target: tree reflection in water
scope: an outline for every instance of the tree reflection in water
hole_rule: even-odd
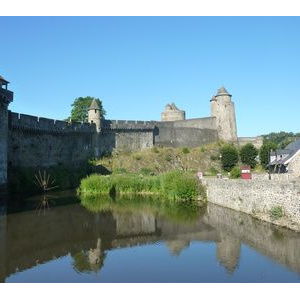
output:
[[[74,270],[80,273],[87,273],[94,272],[96,273],[100,271],[104,263],[105,255],[104,251],[101,248],[101,238],[98,238],[96,248],[86,251],[82,250],[73,255],[72,254],[73,260],[73,266]]]

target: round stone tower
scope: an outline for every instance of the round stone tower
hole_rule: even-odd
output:
[[[212,97],[211,102],[211,116],[216,118],[216,122],[218,133],[220,139],[226,142],[237,142],[237,130],[235,112],[234,104],[231,100],[232,95],[229,94],[223,85],[217,92],[217,95]]]
[[[96,128],[97,132],[100,132],[101,130],[101,115],[100,108],[96,100],[94,98],[89,108],[88,113],[88,122],[96,124]]]

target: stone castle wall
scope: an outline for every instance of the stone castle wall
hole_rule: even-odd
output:
[[[166,111],[161,114],[161,117],[162,121],[170,121],[185,120],[185,111],[179,110],[171,110],[166,112]]]
[[[72,165],[78,162],[85,161],[93,156],[93,136],[96,131],[95,124],[90,124],[74,123],[70,124],[66,122],[26,115],[14,113],[10,113],[9,120],[8,157],[8,162],[9,166],[29,167],[63,165],[67,164]]]
[[[240,147],[245,145],[249,143],[253,144],[258,150],[263,144],[263,137],[259,136],[255,137],[238,137],[238,143]]]
[[[218,131],[217,133],[215,118],[210,116],[209,118],[201,118],[170,122],[156,122],[155,124],[156,128],[154,132],[154,144],[158,146],[175,147],[195,147],[215,142],[218,140]]]
[[[6,185],[7,179],[7,127],[7,105],[1,102],[0,103],[0,195],[3,188],[4,191],[4,186]]]
[[[105,153],[110,153],[114,150],[118,150],[135,151],[153,147],[154,145],[172,147],[194,147],[214,142],[218,140],[215,118],[202,118],[171,122],[141,121],[115,120],[102,120],[100,133],[97,133],[95,124],[74,122],[72,123],[11,112],[8,113],[8,166],[31,167],[61,165],[68,165],[87,160],[94,157],[98,157]]]
[[[289,176],[282,176],[277,174],[276,176],[272,175],[272,180],[268,180],[268,176],[259,176],[255,177],[251,180],[235,179],[237,180],[227,179],[205,179],[204,182],[207,186],[208,200],[210,202],[216,204],[252,215],[264,220],[280,225],[284,225],[293,229],[300,230],[300,181],[292,181]],[[275,219],[271,219],[270,214],[271,210],[276,207],[281,207],[283,212],[283,218]]]
[[[58,165],[73,165],[80,162],[86,161],[91,158],[96,157],[104,153],[111,153],[114,149],[131,150],[138,150],[153,147],[153,134],[154,126],[152,122],[134,121],[104,120],[101,133],[97,133],[95,124],[75,122],[71,123],[51,119],[41,118],[34,116],[9,112],[8,125],[9,125],[8,138],[8,166],[29,167],[49,166]]]
[[[159,146],[182,147],[193,147],[209,143],[214,142],[218,139],[218,135],[215,124],[215,118],[206,118],[172,122],[140,121],[116,120],[102,120],[101,132],[97,134],[95,124],[83,123],[76,122],[72,123],[22,114],[9,112],[8,125],[9,125],[8,138],[8,166],[31,167],[62,165],[72,165],[106,153],[110,153],[114,150],[118,150],[135,151],[153,147],[155,145]]]

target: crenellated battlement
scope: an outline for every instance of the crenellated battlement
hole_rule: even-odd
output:
[[[13,130],[17,130],[34,132],[47,133],[57,133],[61,134],[70,133],[92,133],[96,132],[95,124],[76,122],[71,122],[71,123],[63,121],[45,118],[23,114],[13,113],[15,112],[9,112],[9,128]]]
[[[155,121],[141,121],[123,120],[103,120],[102,123],[102,128],[107,131],[108,130],[113,130],[111,131],[118,130],[153,130],[155,125]]]

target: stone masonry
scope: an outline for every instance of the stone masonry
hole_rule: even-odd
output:
[[[185,120],[185,111],[181,110],[178,109],[174,103],[170,103],[172,104],[167,104],[165,107],[165,111],[161,113],[162,117],[162,121],[172,121]]]
[[[300,231],[300,182],[291,179],[286,173],[285,176],[278,175],[272,175],[272,180],[268,180],[268,176],[256,176],[251,180],[235,179],[206,179],[202,182],[207,186],[208,201],[215,204],[249,214],[265,221],[266,221]],[[272,219],[270,215],[271,210],[279,206],[282,210],[283,214],[282,218]]]
[[[114,150],[120,150],[124,149],[132,151],[140,150],[156,146],[179,147],[195,147],[215,142],[219,139],[229,142],[236,142],[237,138],[234,105],[229,94],[224,87],[220,88],[217,94],[211,101],[211,116],[205,118],[185,119],[185,112],[178,109],[174,103],[167,105],[166,109],[162,116],[163,121],[143,121],[107,120],[102,118],[98,105],[94,100],[88,112],[89,123],[66,122],[28,115],[20,114],[8,111],[8,106],[13,98],[13,93],[7,90],[7,81],[0,77],[0,135],[1,139],[0,148],[0,185],[5,186],[7,182],[7,167],[40,167],[60,165],[72,165],[92,158],[96,158],[105,153],[110,153]]]
[[[8,82],[4,78],[0,76],[0,197],[4,193],[6,189],[7,179],[7,164],[8,142],[8,107],[9,103],[13,100],[13,93],[7,89]]]

